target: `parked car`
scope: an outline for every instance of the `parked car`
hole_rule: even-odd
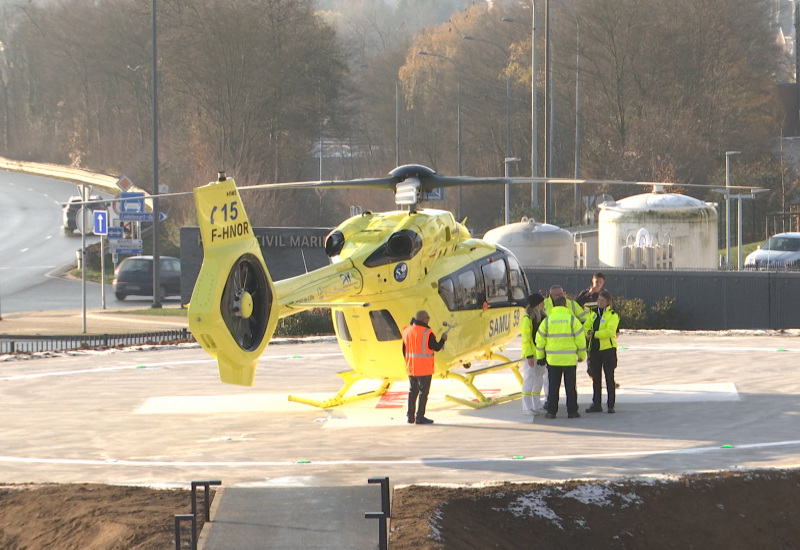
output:
[[[71,234],[77,228],[76,219],[77,214],[80,210],[81,206],[82,197],[78,195],[79,196],[71,196],[62,208],[62,223],[64,231]],[[91,209],[103,209],[107,208],[107,204],[103,203],[99,203],[95,205],[91,205]],[[102,200],[101,196],[95,194],[91,194],[89,200],[96,201]],[[89,216],[88,223],[92,223],[92,219]]]
[[[128,296],[153,296],[153,256],[136,256],[124,259],[115,270],[114,278],[112,283],[115,295],[118,300],[123,300]],[[160,284],[162,297],[181,295],[181,264],[178,258],[167,256],[160,256]]]
[[[747,256],[744,263],[746,269],[770,270],[781,269],[795,270],[800,269],[800,232],[788,232],[775,234],[762,244],[758,249]]]

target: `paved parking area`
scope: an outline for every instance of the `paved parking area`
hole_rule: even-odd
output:
[[[796,335],[767,333],[702,334],[628,333],[621,337],[617,415],[595,414],[568,420],[562,412],[556,420],[521,416],[519,400],[476,411],[444,400],[446,393],[470,397],[466,389],[451,381],[434,380],[428,415],[437,422],[431,426],[407,425],[404,418],[405,383],[396,383],[389,395],[324,411],[286,400],[288,394],[325,398],[339,390],[337,372],[347,368],[333,341],[269,346],[261,360],[254,388],[242,388],[219,383],[215,363],[195,346],[75,354],[32,360],[8,360],[0,362],[3,482],[91,482],[186,486],[190,480],[221,479],[225,485],[242,487],[363,485],[369,477],[390,476],[392,483],[474,483],[619,476],[758,467],[786,467],[800,464],[800,437],[796,434],[800,403],[800,374],[797,369],[800,340]],[[494,373],[478,379],[478,386],[488,393],[514,390],[513,377]],[[590,400],[589,378],[579,369],[579,399],[583,410]]]

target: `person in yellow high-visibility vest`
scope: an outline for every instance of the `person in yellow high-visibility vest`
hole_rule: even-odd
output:
[[[434,369],[434,352],[443,349],[447,336],[447,330],[443,334],[441,340],[437,341],[435,335],[429,326],[430,316],[426,311],[422,310],[417,312],[410,325],[404,327],[402,333],[403,341],[402,348],[405,359],[410,385],[407,414],[408,423],[423,424],[432,424],[433,420],[425,418],[426,406]]]
[[[556,418],[562,376],[564,381],[567,405],[568,418],[579,418],[576,384],[576,366],[578,361],[583,361],[586,357],[586,340],[582,323],[567,307],[567,299],[563,295],[552,298],[553,307],[539,326],[535,339],[537,359],[545,359],[547,364],[549,386],[546,418]]]
[[[538,293],[534,293],[529,296],[529,303],[525,315],[521,318],[520,327],[523,360],[522,365],[522,403],[523,415],[534,416],[547,413],[542,405],[541,395],[544,384],[544,375],[546,371],[544,359],[537,363],[535,356],[535,346],[534,339],[539,326],[544,316],[543,311],[543,305],[544,297]]]
[[[593,381],[593,394],[592,405],[585,411],[588,413],[603,412],[601,401],[602,397],[602,378],[605,374],[607,393],[607,413],[615,413],[615,371],[617,364],[617,344],[616,340],[620,319],[618,314],[611,308],[612,298],[610,292],[604,290],[599,292],[597,300],[597,309],[591,313],[584,326],[587,333],[588,353],[588,372]]]
[[[554,306],[553,300],[562,295],[565,299],[565,306],[571,313],[577,317],[582,324],[586,321],[587,313],[583,306],[568,298],[565,293],[562,286],[558,285],[554,285],[550,287],[548,297],[545,298],[544,303],[544,311],[545,315],[549,315]]]

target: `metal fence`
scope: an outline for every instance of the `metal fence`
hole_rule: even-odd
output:
[[[546,293],[551,285],[560,284],[567,293],[574,296],[581,290],[588,287],[593,273],[600,270],[605,276],[605,286],[615,297],[640,298],[649,308],[665,297],[674,298],[677,317],[680,321],[678,328],[685,330],[768,329],[800,328],[800,272],[732,271],[662,271],[606,269],[537,268],[525,270],[532,290]]]
[[[186,328],[173,330],[131,334],[73,335],[37,336],[16,335],[12,336],[0,336],[0,354],[25,353],[31,353],[53,351],[69,351],[76,350],[121,347],[139,345],[152,345],[195,341],[192,335]]]

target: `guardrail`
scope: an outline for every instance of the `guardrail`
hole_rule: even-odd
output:
[[[107,348],[123,346],[166,344],[184,342],[193,342],[195,337],[185,328],[173,330],[130,334],[74,335],[34,336],[19,335],[7,336],[0,335],[0,354],[70,351],[85,349]]]
[[[6,170],[26,173],[79,182],[101,187],[110,192],[115,193],[120,191],[116,184],[120,177],[93,172],[79,168],[51,164],[19,161],[0,157],[0,170]],[[134,184],[128,191],[144,192],[147,204],[152,207],[148,192]]]

